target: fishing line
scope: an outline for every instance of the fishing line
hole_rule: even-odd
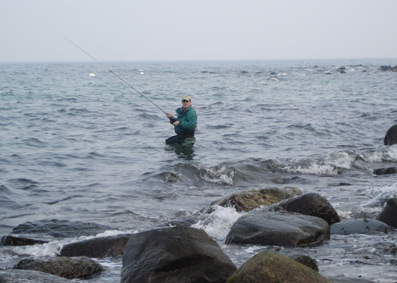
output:
[[[135,91],[147,100],[164,113],[166,114],[166,112],[147,97],[141,92],[134,87],[124,79],[118,75],[112,70],[104,64],[102,63],[92,56],[87,52],[72,41],[64,36],[63,36],[65,40],[66,40],[73,45],[92,59],[98,64],[106,70],[112,74],[120,80],[129,87]]]

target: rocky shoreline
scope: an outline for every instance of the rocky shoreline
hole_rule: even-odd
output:
[[[56,257],[30,258],[23,259],[11,269],[0,270],[0,282],[15,282],[15,278],[35,278],[35,282],[62,282],[67,279],[88,279],[96,277],[104,268],[92,258],[122,256],[123,263],[120,282],[263,282],[263,277],[270,282],[281,280],[288,282],[360,282],[356,279],[325,278],[319,274],[315,259],[302,255],[305,260],[292,259],[280,254],[264,252],[256,255],[241,266],[238,270],[216,242],[202,230],[190,227],[184,224],[179,224],[173,227],[161,228],[134,234],[126,234],[92,239],[65,245]],[[231,228],[226,238],[226,244],[245,244],[287,246],[292,247],[318,245],[329,240],[331,234],[341,234],[346,235],[358,233],[362,234],[387,233],[392,229],[397,228],[397,198],[390,198],[377,219],[360,219],[341,221],[335,210],[328,201],[318,194],[301,194],[297,188],[268,188],[240,192],[213,203],[206,213],[210,213],[216,205],[240,207],[249,213],[239,218]],[[42,245],[45,241],[17,235],[20,227],[16,227],[10,235],[3,237],[2,245],[16,246],[25,245]],[[84,230],[86,235],[106,228],[87,223],[73,223],[79,227],[92,227]],[[63,226],[57,223],[58,231],[53,231],[60,236]],[[30,223],[33,228],[39,223]]]
[[[7,282],[68,282],[72,279],[92,279],[103,271],[103,267],[94,259],[106,257],[122,257],[121,282],[280,282],[371,282],[365,279],[338,277],[326,278],[319,274],[316,260],[303,254],[293,258],[276,253],[262,252],[255,255],[237,269],[215,240],[208,236],[205,231],[191,227],[194,222],[189,218],[178,222],[164,223],[164,227],[138,233],[96,238],[64,245],[56,257],[26,258],[21,260],[12,268],[0,270],[0,283]],[[204,208],[200,213],[209,215],[219,206],[232,207],[239,211],[248,212],[234,223],[224,242],[229,245],[271,245],[283,247],[308,247],[321,245],[326,241],[330,241],[330,235],[378,234],[383,235],[397,228],[397,197],[390,198],[375,219],[361,219],[341,220],[332,205],[321,195],[314,193],[302,194],[298,188],[284,187],[286,188],[264,188],[239,192],[214,202],[208,208]],[[64,238],[80,236],[93,236],[112,228],[99,224],[51,220],[24,223],[14,228],[11,234],[2,238],[1,246],[44,245],[54,238]],[[385,145],[397,143],[397,124],[389,130],[385,138]],[[397,254],[397,247],[388,247],[393,255]],[[386,170],[378,169],[379,174],[393,174]]]

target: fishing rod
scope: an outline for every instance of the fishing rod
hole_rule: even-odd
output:
[[[102,67],[106,70],[112,74],[120,80],[126,85],[135,91],[151,103],[161,111],[166,114],[166,112],[151,100],[147,97],[141,92],[134,87],[124,79],[118,75],[112,70],[104,64],[102,63],[92,56],[90,54],[80,47],[75,43],[69,39],[67,37],[63,36],[65,40],[66,40],[77,48],[88,56],[92,59]]]

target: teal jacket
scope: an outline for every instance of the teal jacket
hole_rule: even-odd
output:
[[[181,135],[189,135],[194,136],[195,126],[196,128],[197,116],[195,110],[193,109],[191,105],[184,111],[183,112],[181,108],[176,109],[177,116],[176,120],[174,117],[174,122],[176,121],[180,121],[180,124],[174,128],[176,134]]]

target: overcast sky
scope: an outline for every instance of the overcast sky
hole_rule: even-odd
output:
[[[68,37],[100,61],[177,60],[302,59],[335,58],[397,58],[397,0],[196,0],[25,0],[0,0],[0,61],[91,61],[88,57],[63,38]]]

